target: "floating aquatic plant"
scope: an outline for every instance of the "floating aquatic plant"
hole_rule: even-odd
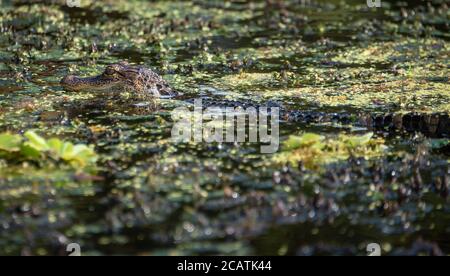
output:
[[[43,161],[48,158],[59,162],[63,162],[69,164],[75,169],[83,169],[93,167],[97,160],[97,156],[92,148],[82,144],[74,145],[73,143],[54,138],[47,140],[32,131],[27,131],[23,137],[19,135],[7,133],[0,134],[0,157],[7,159],[15,159],[39,161]]]
[[[295,166],[300,162],[308,169],[318,170],[320,166],[334,162],[346,160],[350,157],[360,157],[369,158],[379,156],[385,152],[384,140],[380,138],[374,138],[371,132],[361,136],[357,135],[348,135],[342,134],[335,138],[327,138],[324,136],[312,133],[305,133],[299,136],[291,136],[284,143],[285,151],[275,157],[275,161],[282,163],[290,163]]]

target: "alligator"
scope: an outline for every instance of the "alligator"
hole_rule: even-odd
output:
[[[260,107],[279,107],[280,113],[280,118],[284,121],[292,123],[322,123],[337,122],[343,124],[348,124],[365,127],[376,130],[393,131],[420,132],[431,137],[450,137],[450,121],[448,113],[421,113],[413,112],[405,114],[395,113],[361,113],[357,114],[341,113],[333,113],[310,111],[293,110],[273,102],[264,103],[260,103],[250,100],[233,100],[205,98],[203,101],[203,108],[212,106],[225,107],[254,107],[257,109]],[[65,90],[75,92],[88,90],[91,91],[135,91],[139,94],[145,94],[155,97],[175,97],[181,94],[171,88],[167,82],[159,75],[150,69],[140,66],[133,66],[125,62],[120,62],[106,67],[103,73],[97,76],[84,78],[72,75],[68,75],[61,80],[61,84]],[[195,99],[188,99],[187,101],[192,101]]]
[[[147,94],[154,97],[169,96],[169,97],[177,95],[175,91],[171,89],[167,82],[159,75],[150,69],[140,66],[133,66],[125,62],[120,62],[106,67],[102,74],[97,76],[84,78],[72,75],[65,76],[60,82],[63,88],[67,91],[75,92],[84,91],[105,91],[112,92],[135,91],[141,94]]]
[[[420,132],[426,136],[435,138],[450,137],[450,118],[448,113],[422,113],[418,112],[398,113],[365,112],[349,113],[345,112],[335,113],[331,112],[309,111],[287,108],[282,105],[272,101],[261,103],[257,103],[251,100],[230,100],[206,98],[202,100],[202,106],[205,108],[212,106],[225,107],[240,107],[244,108],[253,107],[258,110],[261,107],[267,107],[269,115],[272,107],[279,107],[279,116],[282,121],[289,123],[320,124],[331,123],[336,123],[344,125],[351,125],[357,127],[363,127],[372,130],[378,131],[397,132],[397,131],[411,133]],[[193,103],[194,99],[190,99],[189,102]]]

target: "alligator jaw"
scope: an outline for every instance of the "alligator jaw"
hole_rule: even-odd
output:
[[[63,88],[67,91],[73,92],[88,91],[95,91],[97,92],[115,90],[122,87],[118,81],[114,81],[110,79],[106,79],[102,76],[89,77],[83,78],[76,76],[70,75],[63,78],[60,82]]]

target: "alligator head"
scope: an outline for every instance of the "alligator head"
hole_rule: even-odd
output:
[[[92,77],[85,77],[85,78],[72,75],[65,76],[61,81],[61,84],[65,90],[77,92],[80,91],[102,91],[109,92],[132,90],[141,93],[149,93],[155,96],[165,95],[166,96],[173,96],[175,93],[163,79],[158,74],[147,68],[139,66],[133,66],[125,62],[121,62],[116,64],[108,65],[102,74]]]

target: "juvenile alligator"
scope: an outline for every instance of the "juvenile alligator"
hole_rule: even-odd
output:
[[[128,90],[157,97],[164,96],[174,96],[178,93],[174,92],[163,78],[153,71],[147,68],[139,66],[132,66],[125,62],[120,62],[120,63],[109,65],[105,68],[104,72],[98,76],[82,78],[74,75],[69,75],[63,78],[60,83],[66,91],[72,91],[76,92],[81,91],[111,91],[120,92]]]
[[[437,137],[450,137],[450,124],[449,115],[445,113],[428,114],[424,113],[392,114],[377,114],[373,113],[357,114],[330,113],[311,111],[290,110],[273,103],[268,103],[262,104],[247,100],[231,101],[233,100],[217,100],[205,99],[203,102],[203,107],[215,106],[224,107],[245,107],[278,106],[280,109],[280,118],[286,122],[319,123],[336,122],[366,127],[374,129],[393,130],[401,130],[409,132],[421,132],[428,136]],[[152,70],[139,66],[132,66],[125,62],[121,62],[106,67],[103,73],[97,76],[84,78],[71,75],[65,77],[60,81],[63,88],[69,91],[114,91],[118,92],[128,90],[143,94],[147,94],[154,97],[167,96],[172,97],[179,94],[172,89],[164,79]]]

